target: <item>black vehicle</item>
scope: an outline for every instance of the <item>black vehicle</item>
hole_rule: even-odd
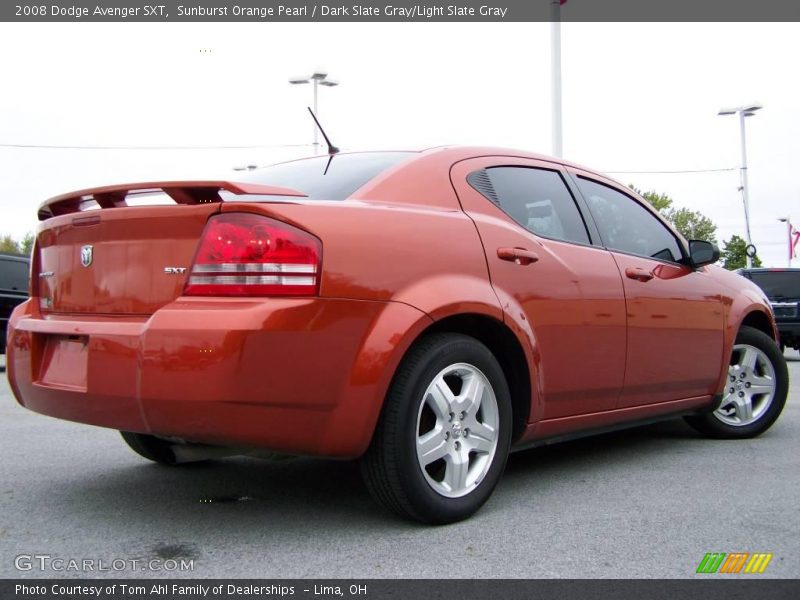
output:
[[[769,299],[773,309],[779,331],[781,349],[788,347],[800,350],[800,269],[780,268],[754,268],[752,269],[741,269],[737,272],[757,284],[765,293]]]
[[[0,254],[0,354],[5,353],[6,347],[6,334],[8,321],[11,313],[15,306],[27,299],[29,294],[29,267],[30,259],[26,256],[7,254]]]

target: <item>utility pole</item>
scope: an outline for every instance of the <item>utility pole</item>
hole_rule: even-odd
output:
[[[551,117],[552,139],[552,154],[559,158],[563,156],[562,115],[562,92],[561,69],[561,6],[567,0],[550,0],[551,4],[551,100],[552,113]]]
[[[742,194],[745,218],[746,237],[748,246],[752,246],[752,241],[750,228],[749,211],[748,179],[747,166],[746,142],[745,123],[745,111],[739,111],[741,145],[741,167],[740,171],[741,175]],[[752,268],[752,259],[749,253],[746,253],[747,269]]]

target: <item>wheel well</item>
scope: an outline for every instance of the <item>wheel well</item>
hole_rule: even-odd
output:
[[[513,421],[512,442],[518,439],[526,427],[530,411],[531,399],[530,373],[524,352],[517,338],[505,324],[493,318],[476,314],[462,314],[445,318],[434,323],[421,334],[445,332],[458,333],[475,338],[486,346],[498,361],[503,371],[510,389]]]
[[[748,326],[760,330],[774,340],[775,338],[774,331],[769,318],[765,313],[756,310],[747,314],[743,320],[740,326]]]

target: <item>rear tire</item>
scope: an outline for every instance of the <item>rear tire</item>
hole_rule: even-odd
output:
[[[470,517],[489,499],[504,469],[510,444],[512,423],[510,393],[501,367],[487,347],[466,335],[444,333],[427,336],[412,347],[396,372],[371,444],[361,461],[362,474],[373,497],[382,505],[400,516],[432,524],[452,523]]]
[[[121,436],[128,446],[135,452],[144,458],[159,464],[173,466],[178,464],[171,448],[172,444],[169,442],[151,435],[120,431]]]
[[[692,427],[709,436],[722,439],[738,439],[754,437],[768,430],[779,416],[785,404],[789,381],[787,365],[782,352],[773,339],[759,330],[744,325],[739,332],[735,341],[722,401],[716,411],[684,418]]]

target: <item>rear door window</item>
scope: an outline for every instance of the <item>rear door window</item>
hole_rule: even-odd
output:
[[[470,185],[501,208],[509,216],[522,226],[537,235],[553,239],[584,244],[590,244],[589,235],[575,201],[558,172],[539,168],[511,166],[498,166],[485,169],[471,174],[468,178]]]

